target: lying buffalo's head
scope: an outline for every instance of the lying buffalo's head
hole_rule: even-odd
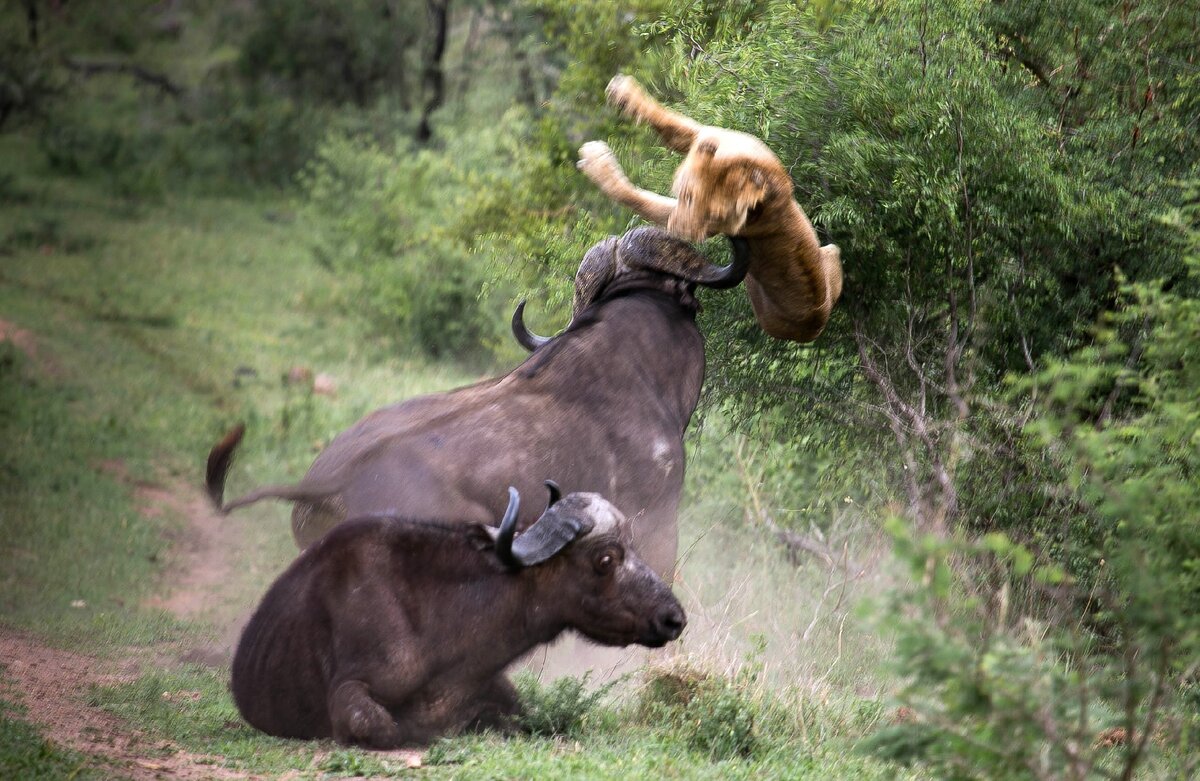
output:
[[[656,648],[678,637],[687,623],[685,612],[668,585],[633,551],[631,526],[623,514],[609,502],[596,493],[572,493],[560,498],[558,487],[549,480],[550,502],[541,517],[520,535],[515,534],[519,497],[515,489],[510,487],[510,505],[498,529],[490,530],[497,556],[510,570],[525,571],[533,582],[540,608],[552,612],[562,623],[600,644],[622,646],[634,643]]]
[[[690,283],[720,289],[731,288],[742,282],[749,267],[749,254],[743,239],[731,238],[735,260],[728,266],[716,266],[689,243],[655,227],[643,226],[630,231],[620,237],[607,237],[588,250],[576,273],[572,312],[573,322],[584,309],[597,300],[614,283],[636,271],[654,271],[673,276]],[[521,301],[514,313],[512,324],[514,336],[521,345],[532,352],[551,338],[534,335],[524,326],[523,315],[525,302]]]

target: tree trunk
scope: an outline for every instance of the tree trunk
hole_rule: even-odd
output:
[[[38,0],[23,0],[27,24],[27,34],[30,45],[36,48],[39,43],[39,17]]]
[[[426,0],[428,23],[429,44],[426,48],[426,55],[422,75],[422,90],[424,99],[421,118],[416,133],[416,140],[422,143],[427,142],[432,136],[430,121],[431,115],[444,103],[444,73],[442,63],[447,38],[450,0]]]

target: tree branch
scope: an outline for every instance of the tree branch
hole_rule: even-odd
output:
[[[108,73],[116,73],[130,76],[138,80],[156,87],[161,91],[175,98],[181,98],[185,91],[183,87],[173,81],[166,75],[133,63],[114,61],[92,61],[66,57],[63,61],[65,66],[70,70],[85,76],[91,76]]]

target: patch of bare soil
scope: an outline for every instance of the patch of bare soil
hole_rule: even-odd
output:
[[[220,767],[218,760],[184,751],[168,741],[155,740],[131,728],[115,716],[86,703],[82,698],[93,685],[112,685],[127,681],[130,677],[109,669],[104,662],[84,655],[47,647],[24,633],[0,627],[0,660],[5,666],[4,677],[10,688],[5,694],[26,707],[28,720],[41,727],[46,738],[56,744],[97,757],[117,774],[140,781],[144,779],[222,779],[251,777]]]
[[[179,660],[211,666],[225,666],[230,662],[234,646],[248,615],[233,616],[217,615],[218,610],[226,608],[225,591],[234,576],[234,558],[241,545],[240,525],[230,523],[216,512],[199,486],[191,486],[176,478],[160,482],[134,478],[120,459],[99,463],[98,468],[130,487],[140,513],[150,519],[168,517],[183,518],[183,527],[165,527],[162,532],[170,543],[162,568],[162,577],[154,594],[144,600],[143,606],[165,610],[180,618],[193,620],[204,619],[216,620],[218,635],[213,641],[185,651]]]
[[[149,518],[174,515],[185,519],[185,527],[172,539],[162,591],[147,600],[147,606],[165,609],[182,618],[194,618],[211,607],[213,593],[227,582],[232,570],[231,554],[239,543],[230,537],[241,527],[226,522],[211,506],[198,489],[178,484],[167,486],[141,481],[134,484],[134,494],[142,514]]]

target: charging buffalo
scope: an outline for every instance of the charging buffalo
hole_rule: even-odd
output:
[[[634,547],[659,575],[673,572],[677,543],[677,511],[684,475],[684,433],[697,403],[704,374],[704,342],[696,323],[696,285],[727,289],[742,282],[749,263],[744,241],[733,239],[734,262],[716,267],[690,244],[648,225],[602,241],[587,251],[576,275],[572,320],[564,332],[553,338],[536,337],[524,328],[521,303],[513,317],[514,334],[533,354],[508,374],[453,391],[420,397],[375,411],[335,438],[298,484],[263,487],[223,505],[225,475],[243,430],[235,429],[209,453],[207,484],[212,499],[224,512],[266,498],[293,500],[292,527],[297,544],[304,549],[348,517],[393,512],[409,517],[451,517],[474,523],[488,523],[505,509],[498,498],[510,484],[527,493],[536,487],[532,475],[554,475],[566,491],[588,491],[604,495],[632,520]],[[517,520],[522,529],[536,519],[527,513]]]

